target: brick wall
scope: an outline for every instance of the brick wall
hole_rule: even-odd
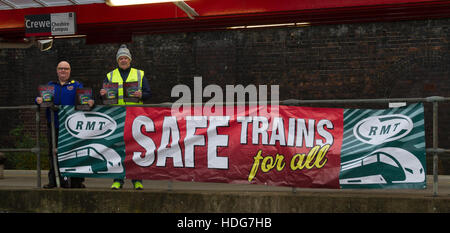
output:
[[[450,96],[449,59],[450,19],[435,20],[319,26],[291,28],[275,28],[164,34],[154,34],[134,36],[133,43],[128,45],[133,56],[133,66],[144,70],[151,86],[153,97],[148,103],[173,102],[176,98],[170,98],[171,87],[181,83],[193,87],[193,76],[203,76],[203,86],[210,84],[217,84],[223,87],[227,84],[256,84],[280,84],[280,99],[323,99],[405,97]],[[23,50],[7,49],[0,50],[0,76],[3,83],[0,87],[0,105],[15,105],[30,104],[37,93],[36,86],[56,78],[55,67],[58,61],[66,59],[72,64],[72,77],[93,88],[97,93],[107,72],[115,68],[115,57],[119,44],[86,45],[84,39],[55,40],[53,49],[41,53],[35,48]],[[439,125],[440,129],[439,145],[450,149],[450,103],[440,105]],[[427,146],[431,147],[431,104],[425,104],[426,110]],[[441,156],[440,172],[450,173],[450,159]],[[14,94],[19,94],[13,98],[6,97]],[[366,105],[352,107],[376,107]]]

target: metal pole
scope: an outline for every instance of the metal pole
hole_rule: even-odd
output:
[[[433,102],[433,150],[435,150],[433,154],[433,195],[436,196],[438,195],[438,155],[437,151],[438,147],[438,102],[434,101],[436,102]]]
[[[55,126],[54,111],[50,106],[51,120],[51,124],[52,146],[52,150],[53,162],[55,178],[57,187],[59,188],[61,187],[59,177],[59,170],[57,158],[56,153],[56,143]]]
[[[167,188],[169,192],[173,190],[173,182],[174,181],[170,180],[168,182],[168,187]]]
[[[421,98],[395,98],[373,99],[337,99],[315,100],[300,100],[296,99],[280,100],[279,103],[281,105],[290,105],[313,104],[365,104],[369,103],[380,104],[394,102],[406,102],[410,103],[423,102],[446,102],[450,101],[450,97],[432,96],[431,97]],[[253,105],[272,104],[272,101],[259,101],[255,102],[249,101],[247,102],[216,102],[217,106],[238,105]],[[163,102],[165,103],[151,104],[146,104],[132,105],[138,107],[172,107],[174,103],[170,102]],[[200,102],[188,103],[179,103],[183,106],[200,106],[206,103]],[[125,105],[116,105],[119,106],[127,106]],[[96,105],[99,106],[105,106],[103,105]]]
[[[35,115],[36,113],[36,148],[37,162],[36,166],[37,176],[37,188],[41,188],[41,166],[40,159],[41,161],[40,150],[40,109],[38,106],[36,109]]]
[[[0,152],[34,152],[35,149],[33,148],[8,148],[4,149],[0,149]]]
[[[33,109],[37,107],[34,105],[24,105],[22,106],[1,106],[0,109],[5,110],[12,110],[27,109]]]

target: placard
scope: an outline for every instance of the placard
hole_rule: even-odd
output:
[[[53,105],[55,90],[54,86],[50,85],[39,85],[38,89],[40,94],[40,97],[42,97],[43,101],[40,105],[42,107],[49,107]]]
[[[135,92],[138,91],[139,91],[139,86],[138,82],[125,82],[127,83],[123,83],[124,95],[124,101],[127,102],[134,102],[138,103],[140,99],[140,98],[135,96]]]
[[[102,96],[102,98],[103,104],[108,105],[114,104],[118,104],[118,83],[103,83],[103,87],[102,88],[106,90],[106,94]]]
[[[90,110],[91,107],[88,105],[88,101],[91,100],[92,100],[92,89],[90,88],[78,88],[76,91],[76,105],[75,109],[78,110]]]

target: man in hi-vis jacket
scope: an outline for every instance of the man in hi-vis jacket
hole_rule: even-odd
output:
[[[131,63],[132,57],[130,52],[128,48],[123,43],[120,47],[116,55],[116,60],[118,64],[118,68],[114,69],[114,70],[107,73],[104,83],[118,83],[118,105],[128,105],[143,104],[143,100],[149,99],[151,94],[150,93],[150,88],[147,80],[144,75],[144,71],[137,69],[131,67]],[[126,102],[124,98],[125,94],[125,91],[123,87],[123,84],[129,82],[138,82],[138,90],[134,92],[134,96],[140,100],[137,102]],[[110,187],[113,189],[121,189],[123,185],[124,181],[123,179],[114,179],[113,185]],[[143,190],[142,180],[132,180],[133,185],[135,190]],[[107,94],[105,89],[100,89],[100,95],[103,96]]]

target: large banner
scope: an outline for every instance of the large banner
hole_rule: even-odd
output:
[[[59,113],[58,159],[61,174],[65,176],[98,177],[109,177],[113,178],[125,176],[125,169],[123,165],[124,158],[125,144],[123,137],[126,113],[125,107],[98,107],[93,110],[88,112],[76,111],[74,106],[63,106]]]
[[[343,188],[426,188],[425,138],[424,119],[424,111],[423,104],[415,104],[402,108],[397,108],[377,110],[357,109],[344,109],[344,137],[341,154],[341,166],[340,183]]]
[[[318,188],[425,188],[425,151],[423,105],[415,104],[404,108],[373,110],[279,106],[275,109],[268,109],[264,106],[247,106],[244,111],[235,106],[205,112],[196,108],[180,113],[169,108],[155,107],[117,107],[99,106],[90,111],[75,111],[72,106],[63,106],[59,113],[60,125],[58,145],[58,158],[62,176],[119,178],[211,182],[264,184],[282,186]]]

